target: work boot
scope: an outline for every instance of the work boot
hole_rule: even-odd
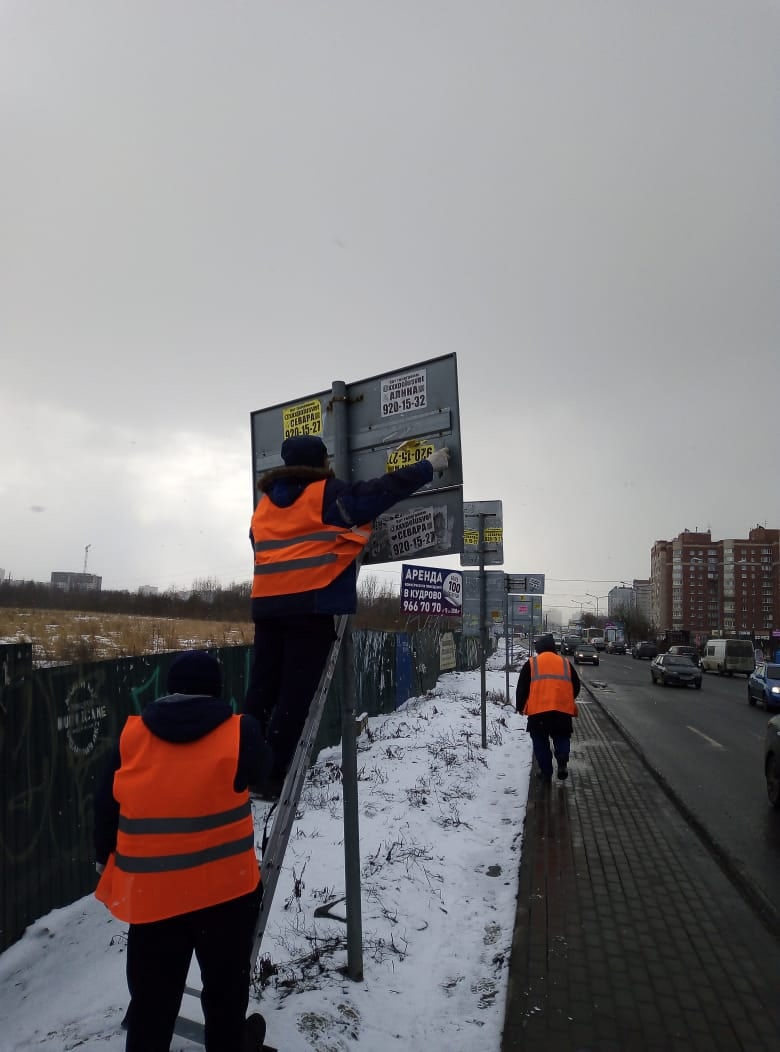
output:
[[[548,772],[540,770],[537,770],[536,775],[537,780],[545,785],[550,785],[552,780],[552,771]]]
[[[241,1045],[241,1052],[262,1052],[264,1045],[266,1030],[266,1022],[263,1016],[258,1013],[254,1013],[246,1018],[243,1031]]]
[[[568,758],[564,757],[558,759],[557,764],[557,778],[562,781],[568,779]]]

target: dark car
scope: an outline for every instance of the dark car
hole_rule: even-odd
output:
[[[651,660],[657,656],[658,652],[658,648],[654,643],[647,641],[639,641],[632,646],[631,651],[632,658],[637,659],[647,659]]]
[[[769,802],[775,809],[780,809],[780,716],[775,716],[768,721],[765,736],[764,763],[764,771]]]
[[[696,689],[701,689],[702,681],[702,672],[688,656],[666,653],[655,656],[650,665],[651,678],[653,683],[660,683],[664,686],[692,686]]]
[[[588,663],[599,666],[599,653],[594,645],[585,643],[579,643],[574,650],[574,664]]]
[[[780,664],[774,663],[759,662],[753,672],[748,679],[748,703],[755,706],[757,702],[762,703],[766,709],[780,709]]]
[[[563,636],[561,648],[561,652],[566,655],[573,655],[581,640],[579,636],[571,634],[568,634]]]
[[[694,664],[698,667],[700,667],[700,657],[698,649],[696,647],[688,645],[674,645],[669,647],[668,652],[670,654],[684,655],[690,657]]]
[[[626,643],[622,640],[611,640],[606,643],[606,653],[619,654],[625,655],[627,652]]]

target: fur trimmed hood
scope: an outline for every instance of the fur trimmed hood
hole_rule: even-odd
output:
[[[300,489],[311,483],[335,477],[332,469],[325,467],[317,468],[305,466],[281,466],[269,470],[259,477],[257,484],[258,492],[266,494],[278,483],[282,483],[284,488],[295,488],[297,484]]]

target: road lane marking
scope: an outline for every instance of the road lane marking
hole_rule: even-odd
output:
[[[713,746],[719,749],[723,749],[725,748],[722,744],[703,733],[692,726],[686,725],[686,729],[699,736]]]

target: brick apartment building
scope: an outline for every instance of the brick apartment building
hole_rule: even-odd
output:
[[[766,528],[759,525],[749,531],[748,538],[713,541],[709,530],[702,532],[685,530],[672,541],[657,540],[651,550],[650,598],[652,621],[661,635],[670,630],[688,630],[693,642],[700,643],[712,636],[740,636],[769,641],[775,628],[780,629],[780,530]]]

